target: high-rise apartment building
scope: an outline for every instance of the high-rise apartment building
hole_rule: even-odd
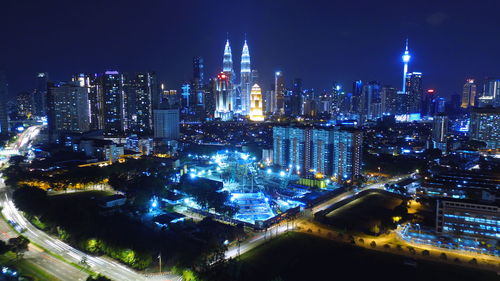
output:
[[[48,83],[47,102],[47,118],[50,141],[55,141],[57,138],[59,133],[81,133],[89,130],[89,102],[87,90],[76,82],[70,82],[66,83]]]
[[[281,167],[287,167],[289,162],[289,127],[273,127],[273,163]]]
[[[273,134],[274,141],[273,146],[274,163],[284,169],[289,168],[297,171],[303,174],[311,171],[322,176],[330,176],[335,177],[338,181],[343,182],[353,179],[361,175],[362,141],[362,132],[354,129],[338,128],[286,127],[273,127]]]
[[[157,93],[155,88],[156,86],[156,73],[145,72],[143,73],[124,74],[123,87],[124,96],[125,112],[127,132],[139,134],[149,134],[152,132],[153,120],[153,108],[152,97]]]
[[[104,134],[107,136],[119,136],[123,135],[126,129],[127,122],[126,122],[124,90],[123,92],[124,76],[117,71],[106,71],[105,73],[98,76],[98,81],[97,88],[98,96],[102,98],[102,115]]]
[[[333,154],[333,165],[332,174],[340,183],[348,180],[352,180],[360,176],[362,172],[362,141],[363,139],[361,131],[354,129],[338,129],[334,131]]]
[[[171,140],[178,140],[180,136],[179,121],[180,121],[179,112],[179,108],[163,108],[160,105],[160,109],[154,109],[154,139]]]
[[[486,107],[488,108],[474,108],[471,113],[470,122],[470,135],[472,139],[485,142],[488,148],[495,149],[500,147],[500,108]]]

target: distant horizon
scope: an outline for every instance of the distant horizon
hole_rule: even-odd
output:
[[[7,27],[5,49],[0,50],[0,61],[9,85],[9,96],[13,99],[19,92],[30,91],[35,87],[36,72],[48,72],[52,81],[68,81],[74,73],[91,73],[115,70],[122,72],[154,71],[167,88],[179,90],[183,82],[192,80],[192,59],[198,56],[204,58],[206,82],[222,70],[222,61],[225,41],[229,38],[232,49],[234,70],[239,74],[241,51],[245,38],[249,46],[252,68],[259,72],[259,84],[264,91],[271,90],[275,71],[283,71],[287,87],[291,87],[294,78],[303,78],[305,88],[320,91],[332,88],[335,82],[340,83],[346,92],[351,92],[353,80],[376,81],[401,89],[403,65],[401,59],[407,37],[412,57],[408,72],[423,72],[423,89],[435,89],[440,96],[449,97],[453,94],[460,94],[466,79],[475,78],[481,92],[485,78],[500,77],[500,69],[492,62],[500,60],[500,40],[495,40],[500,34],[496,28],[499,24],[494,12],[500,5],[497,1],[484,0],[476,5],[464,7],[453,1],[438,3],[426,0],[417,5],[411,1],[384,1],[384,5],[363,1],[344,3],[319,2],[315,5],[307,5],[306,1],[279,1],[255,1],[246,4],[227,2],[212,4],[196,1],[188,3],[137,3],[133,1],[122,1],[119,6],[92,0],[78,9],[63,1],[57,1],[53,4],[9,2],[3,5],[7,12],[2,24]],[[481,18],[471,18],[470,14],[480,14]],[[399,9],[400,14],[390,13]],[[91,22],[86,15],[92,15]]]

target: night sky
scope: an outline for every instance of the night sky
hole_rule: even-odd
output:
[[[412,60],[410,71],[424,72],[424,88],[435,88],[445,96],[460,92],[465,78],[470,76],[482,79],[488,76],[500,76],[500,0],[467,1],[463,0],[361,1],[311,1],[278,0],[216,1],[209,0],[147,1],[108,0],[90,1],[36,1],[2,0],[0,6],[0,68],[6,71],[11,94],[33,89],[36,72],[48,72],[52,80],[69,80],[71,74],[79,72],[99,72],[109,69],[124,71],[156,71],[169,88],[179,89],[181,83],[192,78],[192,57],[199,55],[205,59],[205,78],[213,77],[222,67],[223,46],[228,32],[233,52],[233,60],[238,74],[244,34],[247,35],[253,67],[260,72],[262,88],[269,90],[275,70],[283,70],[289,87],[293,78],[302,77],[305,87],[319,89],[330,88],[334,81],[340,81],[350,92],[353,79],[374,80],[400,87],[402,72],[400,57],[403,50],[405,37],[409,38]]]

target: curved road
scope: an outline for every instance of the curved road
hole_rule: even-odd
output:
[[[79,264],[85,256],[90,270],[100,273],[116,281],[124,281],[129,280],[133,281],[152,280],[164,281],[173,280],[183,280],[179,276],[171,274],[167,274],[148,276],[143,275],[113,260],[106,257],[95,257],[84,253],[34,227],[32,224],[23,217],[14,205],[11,199],[11,191],[5,185],[3,179],[0,179],[0,204],[2,207],[2,213],[6,220],[14,222],[25,230],[22,234],[28,239],[44,248],[50,252],[62,257],[67,262]],[[44,253],[36,247],[30,246],[30,250],[26,257],[36,257],[36,263],[48,272],[60,279],[64,281],[69,281],[84,280],[88,275],[71,265]],[[34,126],[25,130],[19,137],[18,141],[14,145],[14,149],[20,150],[30,143],[38,133],[41,128],[38,126]],[[0,224],[0,231],[5,237],[17,236],[4,222]]]

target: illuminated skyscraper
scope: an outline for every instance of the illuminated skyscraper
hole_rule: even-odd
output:
[[[337,178],[337,181],[342,182],[354,179],[361,175],[362,161],[362,147],[363,135],[361,131],[353,129],[337,129],[334,134],[333,151],[333,157],[332,170],[333,176]]]
[[[37,74],[37,79],[36,77],[37,84],[34,95],[34,112],[36,116],[45,116],[47,113],[47,107],[46,103],[47,95],[47,84],[49,80],[48,73],[44,72],[42,72]]]
[[[124,96],[125,102],[127,130],[132,133],[143,134],[152,132],[153,120],[152,96],[156,94],[156,74],[153,72],[144,72],[142,73],[126,74],[124,81]]]
[[[216,105],[215,118],[221,118],[221,120],[226,121],[231,120],[234,113],[234,101],[233,92],[231,88],[230,77],[224,71],[217,76],[216,85],[215,97]]]
[[[272,101],[276,101],[274,102],[272,107],[273,109],[273,113],[279,114],[283,114],[284,112],[284,103],[285,87],[285,83],[283,74],[280,70],[275,73],[275,78],[274,93]]]
[[[223,72],[225,72],[227,74],[231,75],[234,73],[233,66],[232,55],[231,48],[229,42],[229,40],[227,40],[225,46],[223,60]]]
[[[488,108],[473,108],[470,119],[470,131],[472,139],[485,142],[487,146],[487,148],[494,149],[500,148],[500,108],[486,107]]]
[[[405,93],[406,93],[406,81],[408,69],[408,65],[410,61],[411,57],[411,56],[408,49],[408,39],[406,39],[406,47],[403,55],[402,56],[402,60],[404,65],[403,70],[403,83],[402,92]]]
[[[461,107],[466,109],[467,108],[474,107],[475,105],[475,101],[477,90],[477,86],[474,79],[467,79],[466,82],[463,87],[461,106]]]
[[[422,97],[423,93],[422,80],[422,72],[412,72],[407,74],[406,79],[406,83],[407,105],[407,114],[413,114],[420,113],[422,108]]]
[[[250,114],[250,96],[252,81],[252,76],[250,60],[250,56],[248,46],[246,40],[245,41],[242,52],[241,63],[241,83],[240,85],[241,89],[240,93],[241,97],[240,96],[241,104],[241,114],[245,116]]]
[[[500,107],[500,79],[490,78],[485,81],[483,95],[478,99],[479,107],[488,107],[486,106]]]
[[[59,133],[63,133],[67,132],[72,133],[81,133],[89,130],[89,104],[88,93],[86,88],[80,86],[79,82],[72,82],[68,83],[49,83],[47,97],[47,116],[49,136],[50,141],[55,141]]]
[[[447,116],[443,114],[439,114],[434,116],[433,120],[432,139],[434,147],[435,148],[440,149],[444,154],[447,150],[447,140],[448,126],[449,120]]]
[[[250,102],[250,120],[255,121],[264,121],[263,108],[263,100],[260,86],[258,84],[254,84],[251,91]]]
[[[123,87],[123,76],[117,71],[106,71],[103,75],[99,75],[97,88],[98,96],[103,99],[98,102],[102,102],[103,114],[103,124],[104,134],[108,136],[118,136],[123,135],[126,127],[124,98]]]
[[[376,81],[372,81],[364,85],[362,89],[362,93],[360,105],[360,113],[362,116],[363,121],[366,120],[374,120],[381,117],[383,112],[382,113],[381,92],[381,88],[380,83]]]

